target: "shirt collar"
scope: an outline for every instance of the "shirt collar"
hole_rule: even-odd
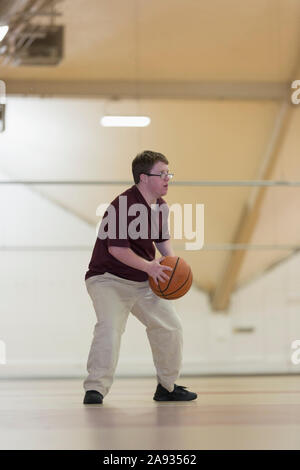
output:
[[[138,189],[137,185],[133,185],[133,187],[136,193],[144,203],[150,210],[153,210],[146,200],[145,199],[143,195],[139,189]],[[156,204],[159,204],[158,200],[160,199],[157,199]]]

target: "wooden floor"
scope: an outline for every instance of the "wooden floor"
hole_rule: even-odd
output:
[[[152,398],[157,383],[154,378],[138,379],[116,378],[109,394],[105,397],[103,405],[83,405],[83,389],[81,380],[0,380],[0,449],[173,449],[300,449],[300,376],[236,376],[234,377],[181,377],[176,383],[198,393],[198,399],[190,402],[173,402],[156,403]]]

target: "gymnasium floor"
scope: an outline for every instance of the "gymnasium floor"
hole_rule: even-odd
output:
[[[198,393],[198,399],[190,402],[156,403],[152,398],[156,385],[155,378],[116,378],[110,392],[105,399],[103,405],[83,405],[82,381],[77,379],[59,380],[0,380],[0,449],[173,449],[300,449],[300,379],[299,375],[289,376],[278,375],[274,376],[181,377],[176,383]]]

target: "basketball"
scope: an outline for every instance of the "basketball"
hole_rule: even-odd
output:
[[[156,285],[154,279],[149,275],[149,283],[152,290],[156,295],[162,298],[169,300],[177,299],[185,295],[189,290],[192,284],[193,277],[192,273],[191,268],[186,261],[182,258],[175,256],[167,256],[159,263],[162,265],[166,265],[172,267],[174,271],[164,271],[169,275],[170,279],[163,281],[158,280],[158,285]]]

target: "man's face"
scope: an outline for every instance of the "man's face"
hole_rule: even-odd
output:
[[[163,196],[167,194],[168,188],[169,177],[165,175],[164,179],[159,176],[148,176],[147,189],[148,187],[149,191],[157,197],[159,197]],[[149,173],[158,175],[162,172],[168,172],[168,165],[164,163],[159,161],[160,162],[156,162],[152,168],[149,172]]]

